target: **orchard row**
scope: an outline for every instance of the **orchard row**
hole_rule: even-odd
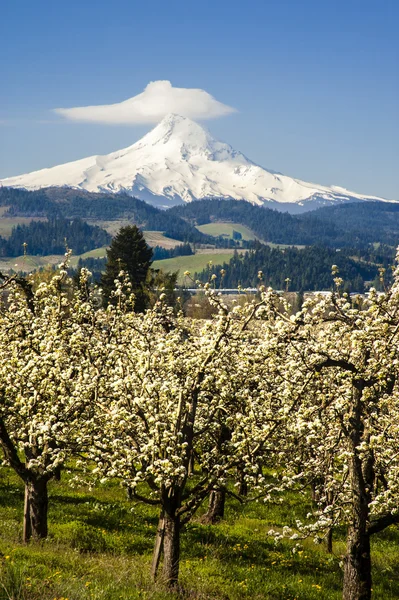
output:
[[[331,545],[334,527],[347,527],[347,554],[344,566],[344,600],[365,600],[371,597],[370,536],[399,521],[399,405],[398,382],[399,348],[399,271],[391,288],[380,294],[372,291],[367,301],[340,294],[341,281],[335,272],[335,291],[328,295],[311,297],[294,316],[288,303],[270,289],[259,288],[259,297],[245,305],[229,309],[215,291],[204,288],[216,315],[204,321],[185,318],[178,309],[167,306],[162,294],[154,307],[139,315],[132,310],[134,299],[124,272],[115,280],[114,301],[106,308],[99,308],[98,290],[90,285],[90,273],[83,269],[78,286],[68,278],[66,262],[49,282],[34,287],[25,278],[1,276],[3,297],[0,314],[0,439],[5,461],[25,483],[24,541],[47,537],[48,481],[61,476],[62,470],[72,458],[83,468],[84,476],[102,481],[117,477],[134,499],[160,507],[152,569],[155,578],[162,557],[162,577],[169,586],[177,585],[179,571],[181,530],[208,496],[210,522],[222,514],[226,494],[240,497],[244,502],[279,500],[288,489],[312,494],[314,508],[305,521],[276,534],[299,540],[310,535]]]

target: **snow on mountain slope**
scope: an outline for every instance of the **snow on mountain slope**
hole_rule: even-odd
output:
[[[167,207],[197,199],[216,197],[233,198],[292,212],[311,210],[319,206],[337,202],[363,200],[382,200],[375,197],[357,194],[338,187],[327,187],[305,182],[262,168],[228,145],[213,138],[210,133],[194,121],[178,115],[169,114],[155,128],[130,147],[102,156],[94,156],[28,174],[0,180],[0,185],[30,189],[65,186],[82,189],[93,192],[124,192],[161,207]]]

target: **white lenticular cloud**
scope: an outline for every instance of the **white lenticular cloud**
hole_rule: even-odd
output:
[[[218,101],[205,90],[192,88],[181,88],[173,87],[170,81],[155,81],[149,83],[142,93],[117,104],[88,106],[84,107],[54,109],[55,112],[69,120],[99,123],[114,125],[150,124],[159,122],[167,113],[175,113],[190,118],[204,120],[227,115],[236,112],[235,109]]]

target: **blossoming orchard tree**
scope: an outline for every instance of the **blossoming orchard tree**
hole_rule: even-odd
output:
[[[100,371],[96,353],[96,319],[100,317],[89,294],[86,279],[87,273],[83,270],[80,291],[73,291],[64,266],[52,278],[50,282],[40,284],[35,292],[24,278],[2,277],[3,298],[0,309],[0,441],[6,461],[25,483],[24,540],[47,537],[48,480],[59,477],[61,469],[73,452],[80,450],[86,421],[89,417],[90,403],[97,392]]]
[[[337,292],[306,301],[301,311],[289,321],[277,308],[277,301],[270,296],[268,304],[268,317],[275,322],[276,332],[290,349],[290,359],[287,363],[287,372],[303,371],[315,374],[312,390],[297,407],[296,420],[290,423],[286,435],[291,444],[296,444],[297,451],[286,455],[286,478],[294,485],[306,481],[312,483],[318,510],[308,516],[310,522],[297,525],[304,533],[328,532],[336,525],[347,525],[347,552],[344,564],[343,600],[368,600],[371,596],[371,569],[370,536],[399,521],[399,400],[398,377],[399,355],[399,271],[397,267],[392,288],[379,295],[372,289],[367,300],[352,299],[338,292],[343,282],[336,276]]]
[[[170,585],[175,585],[178,579],[180,552],[180,531],[211,491],[226,486],[227,479],[235,474],[237,467],[244,469],[247,481],[254,485],[262,485],[261,464],[263,446],[275,427],[277,417],[269,391],[251,360],[254,331],[249,327],[263,303],[254,304],[228,312],[219,299],[211,296],[210,300],[218,311],[217,316],[203,323],[173,316],[173,311],[161,302],[143,315],[121,312],[115,322],[103,400],[99,397],[97,417],[97,433],[91,454],[102,477],[119,477],[131,491],[133,497],[147,503],[160,506],[160,518],[153,559],[152,571],[155,576],[163,548],[163,579]],[[194,455],[196,474],[189,468]]]

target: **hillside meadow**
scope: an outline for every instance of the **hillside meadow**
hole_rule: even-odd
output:
[[[154,261],[152,267],[155,269],[161,269],[165,272],[179,272],[178,281],[179,285],[185,282],[184,272],[189,271],[193,276],[195,272],[199,272],[208,267],[210,260],[213,265],[221,265],[231,259],[234,253],[234,249],[218,250],[208,249],[210,250],[199,251],[195,254],[190,256],[181,256],[169,259]]]
[[[231,238],[233,237],[233,230],[241,234],[243,240],[252,240],[259,239],[253,232],[253,231],[244,225],[228,222],[215,222],[197,226],[197,229],[203,233],[211,235],[216,237],[221,236]]]

